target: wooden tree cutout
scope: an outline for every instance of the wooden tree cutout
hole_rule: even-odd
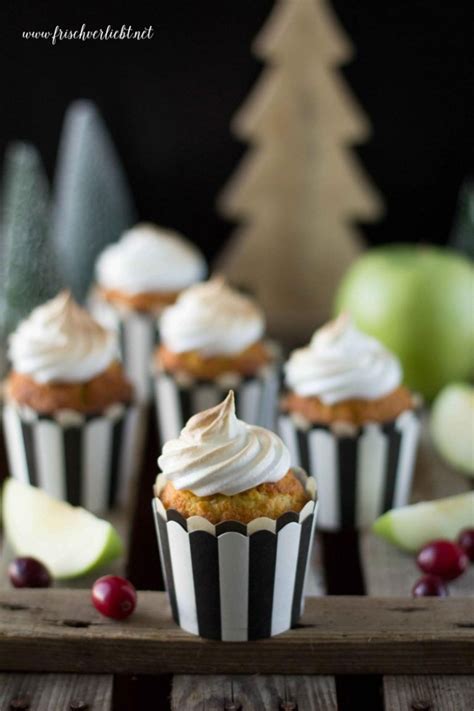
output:
[[[306,340],[316,326],[329,317],[334,293],[341,276],[363,247],[363,241],[354,223],[374,221],[382,215],[382,201],[350,147],[367,140],[370,131],[369,122],[346,87],[337,68],[352,56],[351,46],[325,0],[278,0],[270,17],[254,43],[254,52],[268,64],[259,81],[233,122],[233,133],[252,145],[220,196],[217,206],[225,216],[241,223],[216,262],[216,270],[226,275],[231,282],[255,293],[267,314],[270,333],[289,343]]]

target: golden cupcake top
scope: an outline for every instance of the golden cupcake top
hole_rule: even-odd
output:
[[[69,383],[88,381],[106,370],[117,357],[117,344],[115,334],[105,329],[92,318],[89,313],[74,301],[69,291],[62,291],[53,299],[34,309],[28,318],[21,322],[9,340],[9,358],[16,373],[26,375],[38,383],[64,382]]]
[[[198,351],[206,356],[233,354],[240,353],[261,339],[265,330],[265,321],[263,313],[254,300],[233,289],[219,276],[206,282],[194,285],[182,292],[174,305],[169,307],[163,312],[160,323],[161,339],[166,348],[175,353]]]
[[[276,434],[264,428],[247,424],[236,417],[233,391],[230,391],[225,400],[218,405],[191,417],[177,439],[171,440],[164,445],[158,464],[165,478],[172,483],[177,490],[188,490],[200,497],[221,494],[231,496],[266,483],[278,482],[286,475],[290,467],[290,457],[288,449]]]
[[[294,351],[285,366],[285,383],[290,390],[300,396],[307,397],[318,397],[326,406],[352,399],[375,400],[390,394],[400,386],[402,379],[402,370],[398,358],[374,338],[358,330],[347,313],[344,313],[315,332],[309,345]]]

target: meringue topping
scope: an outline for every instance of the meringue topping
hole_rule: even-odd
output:
[[[349,399],[378,399],[392,392],[402,383],[402,369],[398,358],[384,347],[378,340],[358,330],[347,313],[344,313],[315,332],[308,346],[294,351],[285,366],[285,381],[288,388],[299,395],[308,397],[317,397],[325,404],[331,405]]]
[[[118,349],[115,335],[101,326],[82,308],[75,303],[69,291],[62,291],[53,299],[34,309],[28,318],[21,322],[9,339],[9,357],[15,371],[29,376],[35,381],[41,384],[52,382],[85,382],[106,370],[113,360],[118,357]]]
[[[252,299],[229,287],[222,278],[217,277],[208,281],[189,287],[178,298],[177,302],[164,310],[160,324],[161,339],[165,346],[175,353],[179,353],[196,350],[207,356],[232,354],[237,354],[262,338],[265,330],[265,321],[263,313]]]
[[[219,493],[230,496],[267,482],[277,482],[285,476],[290,467],[290,457],[288,449],[277,435],[264,428],[246,424],[235,416],[234,392],[230,390],[225,400],[216,406],[191,417],[177,439],[168,441],[164,446],[158,463],[166,479],[172,482],[176,489],[184,489],[192,491],[196,496],[207,496]]]
[[[107,289],[122,291],[129,294],[136,294],[150,292],[171,292],[178,291],[204,278],[206,271],[205,261],[199,250],[181,235],[174,231],[165,229],[150,223],[141,223],[124,233],[119,241],[107,247],[98,258],[96,265],[96,278],[99,285]]]

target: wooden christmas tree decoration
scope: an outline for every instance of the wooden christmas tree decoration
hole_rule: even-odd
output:
[[[216,262],[216,270],[225,274],[232,283],[254,292],[266,311],[270,332],[290,343],[306,340],[315,328],[330,316],[333,294],[342,274],[364,246],[355,223],[377,220],[382,212],[382,201],[350,147],[366,140],[369,134],[369,123],[343,82],[337,67],[351,59],[351,46],[324,0],[278,0],[274,10],[255,43],[255,53],[268,64],[260,80],[233,122],[233,130],[239,138],[250,142],[251,147],[220,197],[219,208],[226,217],[242,223]]]
[[[120,161],[101,116],[92,101],[79,100],[73,103],[67,111],[61,138],[55,184],[54,237],[62,275],[78,300],[84,301],[94,275],[94,266],[96,258],[103,248],[120,237],[121,233],[135,221],[135,213],[129,189]]]

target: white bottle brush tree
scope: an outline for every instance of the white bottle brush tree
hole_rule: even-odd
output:
[[[73,102],[66,115],[61,138],[55,183],[54,208],[54,237],[61,273],[78,301],[84,301],[92,281],[96,256],[110,243],[116,241],[124,230],[132,225],[135,220],[135,212],[127,181],[115,149],[101,116],[93,103],[85,100]]]
[[[382,202],[350,147],[367,139],[369,132],[368,122],[344,83],[338,68],[351,57],[351,46],[324,0],[278,0],[271,16],[255,41],[255,53],[268,64],[253,92],[235,118],[233,126],[236,135],[252,145],[220,197],[219,206],[225,216],[241,224],[216,262],[216,270],[226,275],[231,282],[254,293],[266,311],[270,332],[289,342],[302,341],[321,323],[330,316],[334,292],[343,273],[364,246],[355,224],[378,219],[382,212]]]
[[[30,144],[18,142],[10,145],[6,152],[2,188],[2,213],[0,231],[0,374],[5,375],[7,339],[20,320],[26,317],[35,306],[39,305],[56,294],[61,285],[57,274],[55,258],[50,237],[50,208],[49,185],[37,150]]]

